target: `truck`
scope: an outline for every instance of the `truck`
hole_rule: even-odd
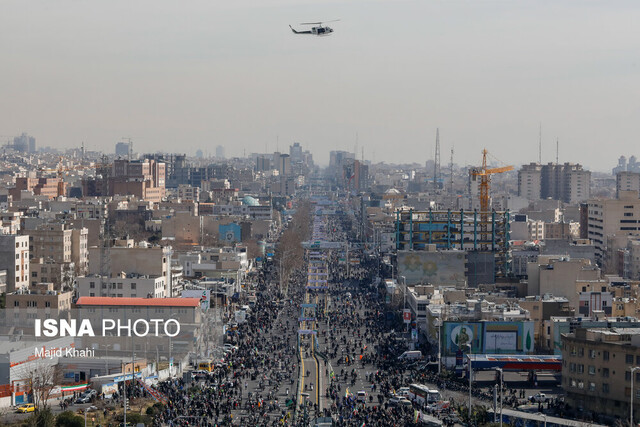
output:
[[[422,359],[422,352],[420,351],[405,351],[405,352],[401,354],[398,358],[398,360],[411,360]]]

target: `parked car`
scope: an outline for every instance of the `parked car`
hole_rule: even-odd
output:
[[[410,407],[411,403],[411,402],[407,400],[404,396],[395,395],[389,399],[389,404],[393,406],[403,406],[407,403],[408,403]]]
[[[79,404],[88,403],[91,401],[91,395],[87,394],[83,394],[78,397],[75,403]]]
[[[25,413],[34,412],[36,408],[36,405],[32,403],[25,403],[27,404],[23,404],[19,405],[16,409],[16,412],[21,413]]]

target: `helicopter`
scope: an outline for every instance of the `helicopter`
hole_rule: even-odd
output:
[[[298,31],[294,29],[291,25],[289,25],[294,34],[308,34],[320,36],[325,36],[330,35],[333,31],[333,29],[327,26],[322,25],[323,23],[332,22],[336,22],[340,20],[333,20],[331,21],[322,22],[304,23],[299,24],[302,25],[314,25],[311,30],[305,31]]]

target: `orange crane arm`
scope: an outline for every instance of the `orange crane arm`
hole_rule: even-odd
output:
[[[502,173],[505,172],[514,170],[514,167],[512,166],[504,166],[506,167],[494,168],[490,169],[486,169],[485,173],[488,174]]]

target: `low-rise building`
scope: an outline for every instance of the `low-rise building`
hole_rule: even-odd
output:
[[[97,275],[93,275],[85,277],[78,277],[76,280],[77,291],[79,297],[93,297],[144,298],[164,298],[168,296],[166,293],[166,276],[158,276],[152,277],[134,274],[121,274],[117,276],[109,278]]]
[[[65,312],[71,310],[73,292],[61,292],[54,289],[53,283],[38,283],[35,287],[33,286],[28,290],[22,290],[10,293],[6,295],[6,307],[12,310],[14,324],[23,326],[29,324],[29,321],[33,322],[33,319],[56,318],[63,317]]]
[[[530,319],[534,321],[534,337],[537,349],[549,351],[553,349],[551,340],[545,332],[545,320],[548,321],[554,316],[562,316],[571,317],[576,313],[574,309],[570,307],[568,299],[563,297],[555,297],[549,294],[542,296],[530,296],[518,302],[519,306],[528,311]]]
[[[631,368],[640,365],[640,328],[581,328],[572,333],[562,334],[562,386],[565,391],[565,402],[574,408],[626,418],[630,410],[630,397],[632,392],[635,398],[640,397],[640,372],[634,373],[634,390],[631,389]],[[640,415],[640,399],[634,399],[634,409],[636,414]]]

